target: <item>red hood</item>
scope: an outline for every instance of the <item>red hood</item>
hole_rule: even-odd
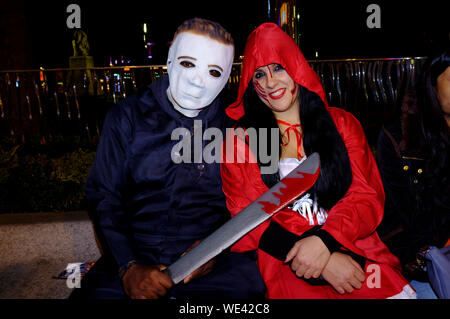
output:
[[[226,112],[231,118],[237,120],[245,114],[242,99],[255,70],[260,67],[273,63],[280,64],[288,73],[293,80],[298,84],[318,94],[327,107],[325,94],[319,78],[310,66],[304,57],[301,51],[292,38],[287,35],[283,30],[273,23],[264,23],[254,30],[248,37],[245,48],[237,99],[234,103],[227,107]]]

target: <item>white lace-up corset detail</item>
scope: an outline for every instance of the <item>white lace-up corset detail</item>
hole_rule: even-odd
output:
[[[318,206],[317,200],[317,196],[311,197],[311,193],[307,193],[289,205],[288,208],[292,209],[292,210],[297,212],[304,218],[309,222],[309,225],[320,225],[324,224],[326,220],[328,215],[325,209]],[[306,156],[300,160],[293,158],[286,158],[279,162],[279,169],[280,179],[282,179],[286,176],[306,158]]]

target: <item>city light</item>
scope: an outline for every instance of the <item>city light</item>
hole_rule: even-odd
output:
[[[281,27],[286,24],[287,24],[287,2],[285,2],[281,5],[280,12],[280,25]]]

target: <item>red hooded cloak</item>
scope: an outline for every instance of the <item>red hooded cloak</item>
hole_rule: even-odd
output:
[[[272,23],[264,23],[252,32],[248,38],[245,49],[237,100],[226,109],[226,113],[236,121],[244,115],[243,96],[256,69],[269,64],[276,63],[281,65],[296,83],[319,95],[327,108],[348,151],[353,177],[352,184],[342,199],[328,211],[328,217],[322,228],[330,234],[345,248],[367,259],[365,268],[366,278],[362,288],[350,294],[340,295],[329,285],[314,286],[307,283],[292,272],[289,265],[258,249],[259,240],[271,221],[266,221],[245,236],[232,247],[233,251],[242,252],[256,249],[258,253],[258,264],[268,290],[267,298],[385,298],[397,295],[405,297],[414,296],[414,292],[400,273],[400,265],[398,259],[390,253],[375,231],[383,216],[384,200],[384,192],[377,166],[360,124],[354,116],[339,108],[328,107],[324,90],[317,75],[309,65],[298,47],[292,39],[276,25]],[[236,215],[268,189],[262,180],[259,167],[247,144],[238,139],[234,145],[235,156],[245,159],[245,163],[224,162],[221,167],[223,190],[227,198],[227,205],[232,215]],[[300,235],[312,227],[304,218],[286,207],[272,218],[288,231]]]

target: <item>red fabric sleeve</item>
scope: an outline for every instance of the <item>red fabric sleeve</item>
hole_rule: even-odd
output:
[[[344,197],[328,212],[328,218],[322,228],[348,249],[371,260],[392,265],[399,267],[398,259],[390,253],[387,247],[379,238],[375,230],[383,218],[384,200],[384,192],[377,165],[366,139],[363,129],[355,117],[342,109],[329,108],[329,111],[348,150],[353,176],[352,183]],[[235,161],[227,161],[223,158],[221,169],[224,193],[227,199],[227,206],[233,217],[268,189],[261,179],[259,167],[249,149],[248,145],[241,141],[235,139],[235,144],[230,146],[227,152],[236,154]],[[299,235],[312,227],[302,218],[288,209],[283,209],[272,218],[286,229]],[[269,219],[243,237],[232,247],[232,251],[240,252],[257,249],[260,238],[270,223]],[[232,141],[227,134],[226,144]],[[225,145],[221,151],[225,152]]]
[[[235,135],[230,131],[227,135],[225,142],[222,147],[222,155],[221,174],[223,185],[223,191],[226,197],[226,203],[232,217],[233,217],[255,200],[268,189],[261,179],[258,165],[254,156],[251,152],[247,144],[239,137]],[[268,226],[270,222],[270,219],[260,225],[243,237],[232,246],[231,250],[238,252],[253,250],[257,249],[260,237]]]
[[[353,251],[368,257],[375,257],[364,253],[376,247],[382,248],[378,245],[373,246],[374,240],[379,241],[378,236],[375,231],[383,216],[384,202],[385,196],[378,168],[365,136],[364,132],[360,124],[353,115],[341,109],[328,108],[335,122],[338,130],[347,148],[350,160],[353,177],[352,183],[344,197],[328,212],[328,217],[322,229],[329,233],[344,246]],[[376,235],[372,240],[367,240],[370,235]]]

